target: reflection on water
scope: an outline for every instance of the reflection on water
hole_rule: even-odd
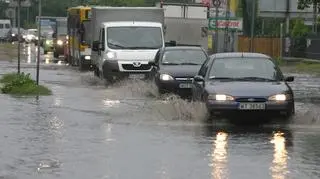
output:
[[[227,146],[228,142],[227,137],[228,139],[228,134],[223,132],[219,132],[216,134],[216,138],[213,145],[213,152],[211,156],[212,158],[212,162],[210,166],[212,166],[212,174],[211,172],[212,179],[219,179],[228,178],[227,175]]]
[[[274,152],[272,164],[270,170],[271,170],[271,174],[273,179],[282,179],[286,178],[286,174],[288,173],[287,162],[288,156],[286,148],[286,140],[284,136],[284,133],[278,132],[275,132],[271,141],[274,145]]]
[[[32,59],[31,50],[31,46],[27,46],[27,63],[31,63]]]

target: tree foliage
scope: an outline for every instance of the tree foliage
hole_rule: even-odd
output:
[[[320,0],[298,0],[298,9],[302,10],[306,8],[310,8],[313,4],[320,4]]]

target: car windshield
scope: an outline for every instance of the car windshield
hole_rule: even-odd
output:
[[[109,27],[107,30],[107,37],[108,47],[112,49],[157,49],[162,47],[163,43],[161,29],[160,27]]]
[[[278,69],[274,63],[270,59],[264,58],[256,58],[250,57],[252,58],[223,58],[214,60],[212,67],[209,73],[209,79],[225,79],[248,80],[254,80],[252,81],[260,80],[277,81],[283,79],[282,73]]]
[[[203,51],[199,49],[179,49],[175,50],[169,50],[165,51],[162,60],[162,64],[179,64],[184,65],[182,64],[189,65],[200,65],[205,61],[207,57]]]

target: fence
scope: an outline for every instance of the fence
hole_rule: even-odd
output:
[[[266,54],[274,58],[276,58],[280,57],[281,53],[280,52],[281,50],[280,45],[281,47],[280,38],[278,37],[257,37],[253,38],[253,52]],[[239,37],[238,35],[238,51],[241,52],[250,52],[250,47],[251,41],[250,37],[240,35]]]

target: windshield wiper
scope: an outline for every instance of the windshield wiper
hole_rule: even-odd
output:
[[[162,63],[162,65],[181,65],[179,63],[175,63],[165,62],[166,63]]]
[[[237,79],[241,80],[256,81],[277,81],[274,79],[260,77],[242,77]]]
[[[218,77],[212,76],[208,78],[211,80],[235,80],[238,78],[224,77]]]
[[[128,49],[158,49],[158,47],[148,47],[142,46],[138,46],[136,47],[128,47]]]
[[[200,64],[190,62],[187,62],[183,63],[179,63],[182,65],[198,65]]]
[[[122,49],[127,48],[121,45],[108,42],[108,46],[112,46]]]

